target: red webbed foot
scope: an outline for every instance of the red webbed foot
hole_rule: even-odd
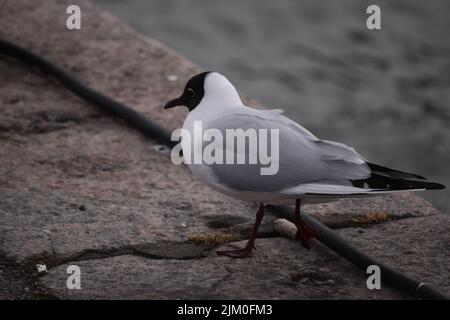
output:
[[[308,251],[310,248],[310,239],[315,237],[317,235],[316,234],[313,229],[304,224],[302,226],[298,226],[297,236],[296,234],[296,236],[298,240],[300,240],[304,248],[306,248]]]
[[[295,203],[295,224],[297,228],[297,233],[296,238],[301,241],[303,247],[309,250],[310,248],[309,240],[314,237],[316,237],[316,235],[315,231],[304,223],[301,217],[300,209],[301,203],[300,199],[297,199]]]
[[[245,258],[249,256],[252,251],[253,251],[254,247],[250,247],[246,246],[245,248],[230,250],[218,251],[217,254],[221,256],[226,256],[232,258]]]

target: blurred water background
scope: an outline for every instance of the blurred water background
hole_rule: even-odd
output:
[[[364,156],[373,162],[422,175],[447,185],[448,190],[420,193],[445,213],[450,213],[450,92],[450,43],[448,35],[450,28],[450,0],[421,0],[362,1],[358,0],[280,0],[276,1],[242,0],[213,1],[207,0],[94,0],[99,4],[124,20],[139,31],[156,39],[177,50],[206,70],[216,70],[227,76],[242,93],[255,99],[268,108],[283,108],[287,115],[300,123],[320,138],[339,141],[354,147]],[[378,4],[381,8],[382,30],[369,31],[366,27],[366,9],[369,4]]]

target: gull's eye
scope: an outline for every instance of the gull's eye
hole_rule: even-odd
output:
[[[191,98],[195,96],[195,92],[192,88],[188,88],[186,91],[186,94]]]

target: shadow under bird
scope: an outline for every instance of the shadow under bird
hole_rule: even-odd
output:
[[[201,152],[197,146],[204,144],[203,137],[196,136],[194,132],[194,123],[200,121],[204,129],[212,128],[221,131],[224,137],[227,129],[278,130],[279,145],[278,173],[271,175],[261,175],[262,164],[245,164],[193,163],[187,162],[188,167],[195,177],[212,188],[229,196],[244,200],[258,202],[259,206],[250,239],[244,248],[235,250],[219,251],[218,254],[236,258],[247,257],[254,248],[257,230],[264,215],[264,204],[286,202],[295,204],[295,222],[298,231],[297,236],[304,246],[309,249],[308,240],[314,236],[314,231],[301,220],[300,205],[306,203],[317,203],[337,200],[341,198],[375,196],[397,192],[437,189],[445,189],[444,185],[432,182],[421,176],[384,167],[367,161],[352,148],[340,143],[319,139],[302,126],[281,114],[280,110],[258,110],[244,105],[235,87],[222,75],[216,72],[203,72],[192,77],[187,83],[181,96],[168,102],[164,107],[165,109],[184,105],[190,110],[182,126],[194,139],[182,139],[181,144],[183,150],[188,149],[196,153]],[[254,149],[245,147],[244,153],[245,159],[249,159]],[[240,151],[234,148],[232,151],[236,157]]]

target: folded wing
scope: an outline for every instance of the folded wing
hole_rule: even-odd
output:
[[[279,151],[279,159],[271,159],[277,162],[279,169],[275,175],[261,175],[261,168],[268,166],[260,163],[256,164],[249,164],[248,159],[255,150],[246,146],[244,153],[246,164],[213,164],[209,166],[218,183],[236,190],[249,191],[272,192],[307,183],[333,183],[345,185],[351,185],[350,180],[364,179],[369,177],[370,170],[364,159],[351,148],[339,143],[320,140],[300,125],[276,112],[270,111],[264,111],[248,108],[236,108],[236,113],[229,113],[224,117],[207,124],[207,128],[217,129],[226,137],[226,129],[240,129],[244,130],[253,129],[257,131],[261,129],[278,129],[279,135],[279,142],[277,146],[269,145],[269,151],[278,146]],[[239,153],[236,143],[232,146],[224,143],[223,152],[232,152],[236,157]]]

